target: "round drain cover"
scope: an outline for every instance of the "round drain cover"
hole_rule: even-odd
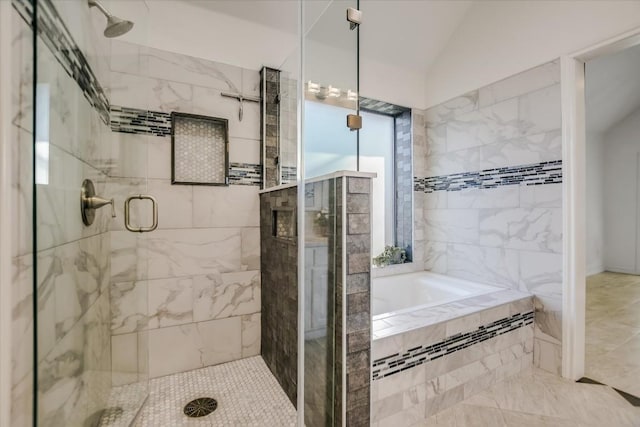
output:
[[[188,403],[184,408],[184,414],[189,417],[202,417],[210,414],[216,410],[217,406],[217,401],[212,398],[205,397],[196,399]]]

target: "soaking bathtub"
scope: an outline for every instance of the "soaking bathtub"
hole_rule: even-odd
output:
[[[499,291],[503,288],[468,281],[425,271],[382,277],[372,279],[372,312],[374,320],[402,313],[449,303],[458,300]]]
[[[533,367],[534,319],[533,298],[530,294],[507,288],[481,284],[425,271],[372,278],[372,310],[373,318],[371,351],[372,367],[371,385],[372,405],[372,424],[381,426],[406,425],[426,422],[429,417],[499,382]]]

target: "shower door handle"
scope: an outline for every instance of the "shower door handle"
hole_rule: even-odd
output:
[[[125,201],[124,206],[124,217],[125,226],[128,231],[135,232],[149,232],[153,231],[157,228],[158,224],[158,205],[156,200],[153,196],[140,194],[128,197]],[[153,214],[153,221],[151,226],[147,227],[132,227],[130,223],[130,204],[133,199],[140,200],[149,200],[152,202]]]

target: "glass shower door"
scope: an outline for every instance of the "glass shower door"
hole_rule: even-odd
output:
[[[302,99],[303,107],[301,155],[303,170],[298,199],[303,227],[300,231],[302,273],[304,280],[302,310],[304,314],[303,346],[304,360],[304,423],[308,426],[332,426],[346,423],[344,394],[346,378],[343,355],[342,307],[336,301],[336,292],[341,292],[339,272],[341,237],[336,211],[341,192],[334,178],[318,178],[341,170],[358,170],[358,133],[347,126],[348,115],[358,115],[358,27],[347,21],[347,10],[358,8],[358,1],[335,1],[328,2],[303,2],[303,75]]]
[[[143,307],[146,314],[147,298],[144,292],[130,293],[138,279],[135,271],[146,273],[145,263],[139,258],[138,241],[144,238],[125,231],[123,209],[124,198],[132,193],[146,193],[146,147],[126,146],[120,136],[111,130],[110,108],[111,40],[103,35],[106,23],[105,17],[84,2],[38,0],[34,11],[36,72],[35,79],[35,165],[33,173],[35,182],[35,289],[37,304],[35,367],[37,392],[35,408],[37,426],[74,426],[129,425],[147,394],[148,383],[144,371],[145,343],[143,337],[128,335],[129,356],[117,349],[124,344],[115,321],[118,311],[113,302],[127,293],[128,304]]]

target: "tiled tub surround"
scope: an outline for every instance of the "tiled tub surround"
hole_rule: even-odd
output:
[[[424,422],[429,417],[487,388],[532,366],[533,362],[533,298],[521,292],[509,290],[500,290],[492,293],[464,299],[446,304],[388,316],[376,316],[374,323],[374,339],[372,345],[372,426],[381,426],[415,425]]]
[[[422,112],[414,110],[414,184],[416,244],[424,238],[424,268],[433,272],[530,293],[535,296],[535,365],[559,375],[561,366],[562,236],[562,157],[559,70],[559,63],[554,61],[474,91]]]
[[[259,97],[259,72],[114,40],[112,44],[110,98],[111,102],[113,162],[108,169],[113,182],[107,193],[115,197],[118,215],[121,219],[124,198],[132,194],[152,194],[159,202],[159,226],[155,232],[139,235],[125,231],[122,220],[111,223],[111,333],[114,385],[120,385],[258,355],[260,351],[260,242],[259,238],[260,138],[260,109],[258,103],[245,103],[243,121],[238,120],[238,100],[221,97],[223,91]],[[229,122],[230,187],[171,185],[171,139],[167,136],[172,111],[226,118]],[[140,222],[148,222],[148,217],[142,216]]]

